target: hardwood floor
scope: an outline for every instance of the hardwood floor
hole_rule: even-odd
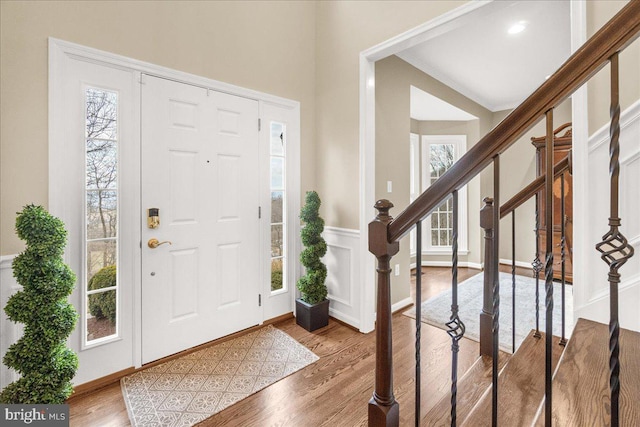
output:
[[[256,393],[208,419],[201,426],[352,426],[367,425],[367,404],[372,395],[374,380],[375,358],[375,333],[363,334],[332,319],[326,328],[310,333],[296,325],[294,318],[274,324],[320,356],[319,361]],[[449,337],[445,331],[423,324],[422,331],[422,416],[449,392],[451,362]],[[394,371],[395,394],[400,406],[401,425],[413,425],[415,384],[414,343],[415,324],[413,319],[396,312],[393,317]],[[70,420],[72,426],[130,426],[119,383],[115,383],[98,391],[70,400]],[[423,299],[436,294],[450,286],[450,268],[427,268],[423,277]],[[459,355],[459,376],[467,371],[478,357],[478,343],[463,338]],[[477,274],[478,270],[460,269],[459,280]]]

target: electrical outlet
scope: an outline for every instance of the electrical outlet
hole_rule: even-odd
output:
[[[400,268],[399,264],[395,264],[394,268],[394,272],[395,276],[399,276],[400,274]]]
[[[387,191],[388,193],[392,193],[392,181],[387,181]]]

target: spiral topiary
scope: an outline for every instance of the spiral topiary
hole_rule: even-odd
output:
[[[61,404],[72,392],[71,380],[75,374],[78,364],[77,355],[66,346],[66,340],[73,330],[78,316],[73,306],[66,301],[75,286],[75,275],[63,261],[62,256],[67,233],[61,220],[52,216],[42,206],[28,205],[17,215],[16,228],[18,236],[27,243],[27,248],[13,260],[13,274],[24,289],[9,297],[5,311],[11,321],[25,323],[23,337],[9,348],[3,359],[4,364],[21,374],[21,378],[5,387],[0,394],[0,402],[12,404]]]
[[[112,324],[115,324],[116,314],[116,294],[111,290],[106,292],[89,295],[88,300],[89,310],[91,314],[97,318],[108,318]],[[117,272],[116,265],[110,265],[101,269],[89,280],[88,289],[92,290],[116,286],[117,282]]]
[[[301,238],[305,248],[301,253],[300,260],[306,269],[306,274],[298,280],[297,287],[302,294],[301,299],[309,304],[316,304],[325,300],[327,296],[327,289],[325,285],[325,281],[327,274],[327,269],[320,259],[326,254],[327,246],[322,234],[324,227],[324,221],[319,215],[319,208],[321,204],[321,200],[315,191],[310,191],[306,193],[305,204],[301,211],[300,217],[305,224],[301,232]]]

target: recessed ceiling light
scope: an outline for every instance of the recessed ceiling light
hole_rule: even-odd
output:
[[[510,34],[517,34],[523,31],[526,27],[526,22],[524,21],[519,21],[511,26],[508,30],[509,35]]]

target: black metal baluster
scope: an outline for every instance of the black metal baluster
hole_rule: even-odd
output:
[[[546,296],[545,305],[546,309],[545,328],[545,426],[550,427],[552,422],[552,337],[553,333],[552,329],[553,323],[553,247],[553,184],[554,180],[553,165],[553,147],[554,143],[553,124],[553,109],[546,112],[546,134],[545,157],[545,235],[546,242],[545,269],[545,284]]]
[[[539,338],[541,337],[539,329],[539,275],[542,265],[539,255],[540,252],[539,241],[539,193],[535,193],[535,240],[536,244],[535,255],[532,265],[533,272],[535,279],[535,307],[536,329],[533,337]]]
[[[422,273],[421,269],[422,265],[421,251],[422,237],[421,226],[422,222],[418,221],[416,224],[416,291],[415,295],[416,313],[415,322],[416,326],[415,345],[415,403],[415,426],[419,427],[420,423],[421,389],[421,374],[420,370],[421,360],[420,348],[421,342],[421,293],[421,279]]]
[[[492,426],[497,427],[498,411],[498,368],[499,346],[499,317],[500,297],[499,292],[500,288],[499,279],[499,248],[500,194],[500,158],[499,155],[493,158],[493,171],[494,175],[493,180],[494,187],[493,191],[494,195],[494,238],[492,266],[489,267],[493,269],[494,275],[493,291],[492,295],[493,301],[493,311],[492,332],[493,336],[492,363]]]
[[[620,230],[621,222],[619,215],[619,175],[620,171],[619,156],[620,150],[619,139],[620,129],[619,120],[620,116],[619,93],[619,77],[618,54],[616,53],[610,58],[611,66],[611,103],[610,112],[611,116],[610,133],[609,163],[610,183],[610,205],[609,230],[603,237],[602,242],[596,245],[596,249],[602,253],[601,257],[609,266],[608,278],[610,287],[609,357],[611,405],[611,427],[619,427],[619,396],[620,388],[619,333],[620,329],[618,315],[618,289],[621,279],[619,268],[634,254],[634,250]]]
[[[560,345],[565,346],[567,342],[566,337],[566,326],[565,299],[566,277],[566,224],[565,201],[565,186],[564,173],[560,176],[561,194],[561,240],[560,244],[561,250],[561,338],[559,342]]]
[[[451,345],[452,357],[451,386],[451,426],[455,427],[457,422],[457,373],[458,363],[459,341],[463,337],[465,330],[465,326],[459,317],[458,310],[458,279],[457,275],[458,271],[458,194],[456,190],[452,194],[453,213],[452,224],[453,231],[452,236],[452,300],[450,321],[446,323],[448,333],[452,340],[452,347]]]
[[[512,352],[515,353],[516,347],[515,339],[516,333],[515,334],[516,326],[516,278],[515,280],[516,272],[516,251],[515,236],[516,230],[515,221],[515,208],[512,212]]]

